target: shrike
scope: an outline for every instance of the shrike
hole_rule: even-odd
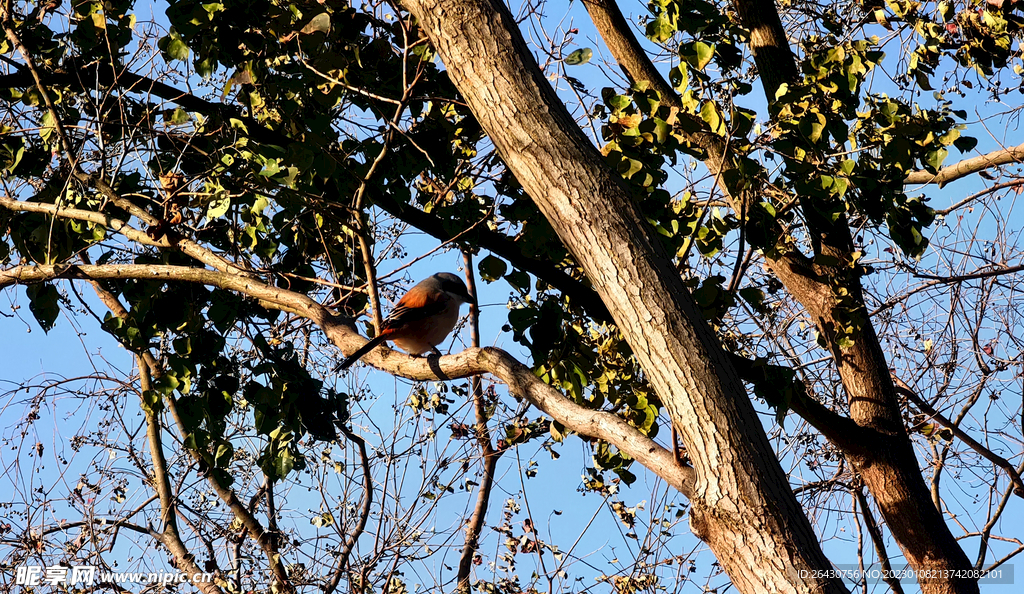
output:
[[[442,272],[433,275],[414,286],[400,299],[391,313],[383,322],[381,333],[344,360],[337,369],[344,370],[385,341],[392,341],[397,346],[412,355],[419,355],[429,351],[437,351],[437,345],[443,342],[458,322],[461,304],[474,302],[465,284],[456,274]]]

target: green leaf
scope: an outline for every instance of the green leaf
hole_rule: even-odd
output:
[[[709,45],[702,42],[695,42],[693,48],[696,53],[697,60],[694,65],[699,70],[703,70],[710,62],[714,54],[714,45]]]
[[[739,290],[739,295],[752,306],[757,310],[761,309],[765,296],[763,292],[759,289],[750,287]]]
[[[59,306],[59,293],[55,287],[49,284],[35,284],[29,285],[26,289],[26,293],[30,300],[30,309],[42,329],[46,332],[53,328],[60,311]]]
[[[643,168],[643,163],[638,160],[627,158],[623,158],[618,165],[618,171],[624,178],[629,179]]]
[[[170,123],[176,125],[187,123],[190,119],[188,112],[184,110],[179,107],[174,110],[170,119]]]
[[[231,203],[230,195],[225,192],[216,195],[208,204],[207,209],[206,218],[211,221],[220,218],[227,212],[230,207]]]
[[[156,415],[162,410],[163,406],[162,400],[159,392],[155,390],[145,390],[142,395],[142,408],[146,413]]]
[[[176,32],[172,30],[171,34],[160,39],[158,43],[158,46],[167,62],[178,60],[185,60],[189,54],[189,48]]]
[[[943,146],[947,146],[954,143],[960,136],[960,131],[954,128],[939,137],[939,141]]]
[[[566,65],[573,66],[585,64],[592,58],[593,52],[592,48],[580,48],[573,52],[565,58],[564,62]]]
[[[182,384],[174,374],[169,372],[159,378],[155,383],[156,390],[164,394],[169,395]]]
[[[565,438],[567,433],[564,426],[553,420],[550,423],[550,433],[553,440],[559,443],[563,442],[564,438]]]
[[[505,275],[507,271],[507,264],[502,260],[492,255],[488,255],[478,263],[478,270],[482,279],[488,282],[493,282],[499,279]]]
[[[962,154],[972,151],[977,145],[979,141],[975,138],[966,136],[961,136],[954,141],[953,144]]]
[[[618,476],[626,486],[633,484],[637,478],[635,474],[624,468],[617,468],[613,470]]]
[[[283,478],[287,476],[295,466],[295,459],[289,449],[285,448],[280,451],[275,461],[275,470],[279,478]]]
[[[608,99],[608,104],[614,111],[620,111],[629,106],[632,102],[631,96],[623,95],[617,95]]]
[[[725,125],[717,106],[711,101],[707,101],[701,109],[700,114],[701,118],[708,123],[713,133],[721,135],[725,134]]]
[[[928,169],[933,172],[937,172],[948,154],[947,150],[941,147],[940,149],[928,152],[924,161]]]
[[[282,171],[279,161],[276,159],[267,159],[258,175],[270,178],[276,175]]]
[[[229,442],[226,441],[219,444],[215,456],[216,465],[219,467],[227,467],[233,457],[234,449],[233,445]]]
[[[667,41],[675,32],[676,28],[667,12],[662,12],[654,19],[647,24],[646,33],[647,37],[654,41],[661,43]]]
[[[826,125],[826,119],[821,113],[809,113],[800,122],[799,127],[801,132],[812,142],[817,142],[821,137]]]
[[[43,113],[40,123],[41,123],[40,135],[44,142],[50,142],[50,139],[53,137],[57,130],[56,126],[57,122],[54,118],[51,111],[48,110]]]
[[[930,83],[927,73],[920,69],[918,69],[913,72],[916,81],[922,90],[929,91],[934,90]]]
[[[208,57],[195,63],[196,71],[203,79],[209,79],[215,71],[217,66],[216,60],[211,57]]]
[[[328,13],[324,12],[313,17],[300,31],[303,35],[307,35],[318,32],[326,34],[330,32],[331,26],[330,17]]]

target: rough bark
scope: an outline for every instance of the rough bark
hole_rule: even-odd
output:
[[[511,15],[501,3],[479,0],[405,0],[404,5],[414,14],[434,43],[456,85],[508,165],[590,278],[681,432],[697,473],[690,518],[694,532],[708,543],[740,592],[793,592],[844,591],[840,582],[814,578],[812,572],[830,567],[806,518],[792,493],[736,373],[659,244],[650,235],[618,175],[608,169],[557,98],[527,48]]]

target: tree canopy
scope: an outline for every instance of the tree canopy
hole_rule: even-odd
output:
[[[4,567],[86,563],[113,568],[106,551],[213,577],[195,585],[204,592],[479,591],[510,593],[601,588],[621,593],[734,585],[739,591],[844,592],[828,564],[909,564],[924,592],[977,592],[980,579],[1024,550],[1005,518],[1020,513],[1024,491],[1020,216],[1013,214],[1024,180],[1019,132],[1024,4],[1015,0],[809,2],[658,0],[627,7],[610,0],[505,4],[496,0],[132,2],[1,2],[0,288],[6,288],[5,336],[28,319],[49,333],[68,323],[102,330],[131,356],[82,377],[4,375],[3,460],[16,494],[0,531]],[[378,373],[335,373],[337,358],[361,347],[416,270],[459,263],[486,310],[469,315],[467,336],[449,356],[424,359],[378,348],[364,361],[409,383],[381,383]],[[581,480],[558,499],[596,495],[625,548],[597,562],[579,551],[590,524],[578,520],[578,540],[541,525],[554,509],[531,508],[526,479],[543,492],[546,468],[565,451],[582,451]],[[840,548],[830,535],[849,530],[857,541]],[[44,472],[45,442],[58,469]]]

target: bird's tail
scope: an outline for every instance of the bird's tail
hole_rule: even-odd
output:
[[[387,338],[387,334],[383,333],[368,342],[354,353],[348,357],[339,365],[335,368],[335,372],[339,372],[348,368],[357,361],[372,350],[384,342]]]

